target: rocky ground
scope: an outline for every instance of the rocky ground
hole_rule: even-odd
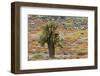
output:
[[[64,43],[65,43],[63,48],[56,47],[55,49],[56,51],[54,60],[55,59],[74,59],[87,58],[88,54],[88,50],[87,49],[88,45],[87,40],[88,42],[87,35],[87,29],[85,30],[61,30],[61,29],[58,31],[62,31],[64,34]],[[40,44],[39,45],[37,38],[38,40],[38,34],[36,37],[36,33],[40,33],[38,32],[40,31],[33,33],[35,32],[33,32],[29,34],[30,38],[29,36],[30,40],[29,47],[29,52],[28,59],[31,60],[46,60],[50,59],[49,57],[48,50],[47,44],[45,47],[41,47]]]

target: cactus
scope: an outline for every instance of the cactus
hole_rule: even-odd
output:
[[[53,21],[48,21],[48,23],[43,27],[43,31],[41,35],[40,36],[39,44],[40,42],[41,46],[44,46],[46,43],[48,45],[49,55],[50,58],[54,58],[55,56],[55,47],[57,46],[62,48],[63,47],[62,43],[63,45],[63,37],[62,39],[57,31],[56,31],[58,26],[56,25],[58,24]]]

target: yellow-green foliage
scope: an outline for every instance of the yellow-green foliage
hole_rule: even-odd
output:
[[[78,38],[83,37],[87,37],[87,30],[74,30],[73,32],[73,30],[68,33],[72,32],[71,33],[73,34],[68,34],[68,36],[66,36],[66,39],[71,42],[73,42],[77,40]]]
[[[72,22],[67,22],[66,21],[65,26],[70,27],[74,25],[74,23]]]

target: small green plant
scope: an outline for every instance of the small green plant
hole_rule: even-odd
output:
[[[32,57],[35,59],[42,59],[44,57],[40,54],[36,54]]]

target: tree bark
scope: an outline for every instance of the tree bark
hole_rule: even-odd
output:
[[[48,44],[49,56],[50,58],[54,58],[55,56],[55,50],[54,43],[53,42],[49,42]]]

